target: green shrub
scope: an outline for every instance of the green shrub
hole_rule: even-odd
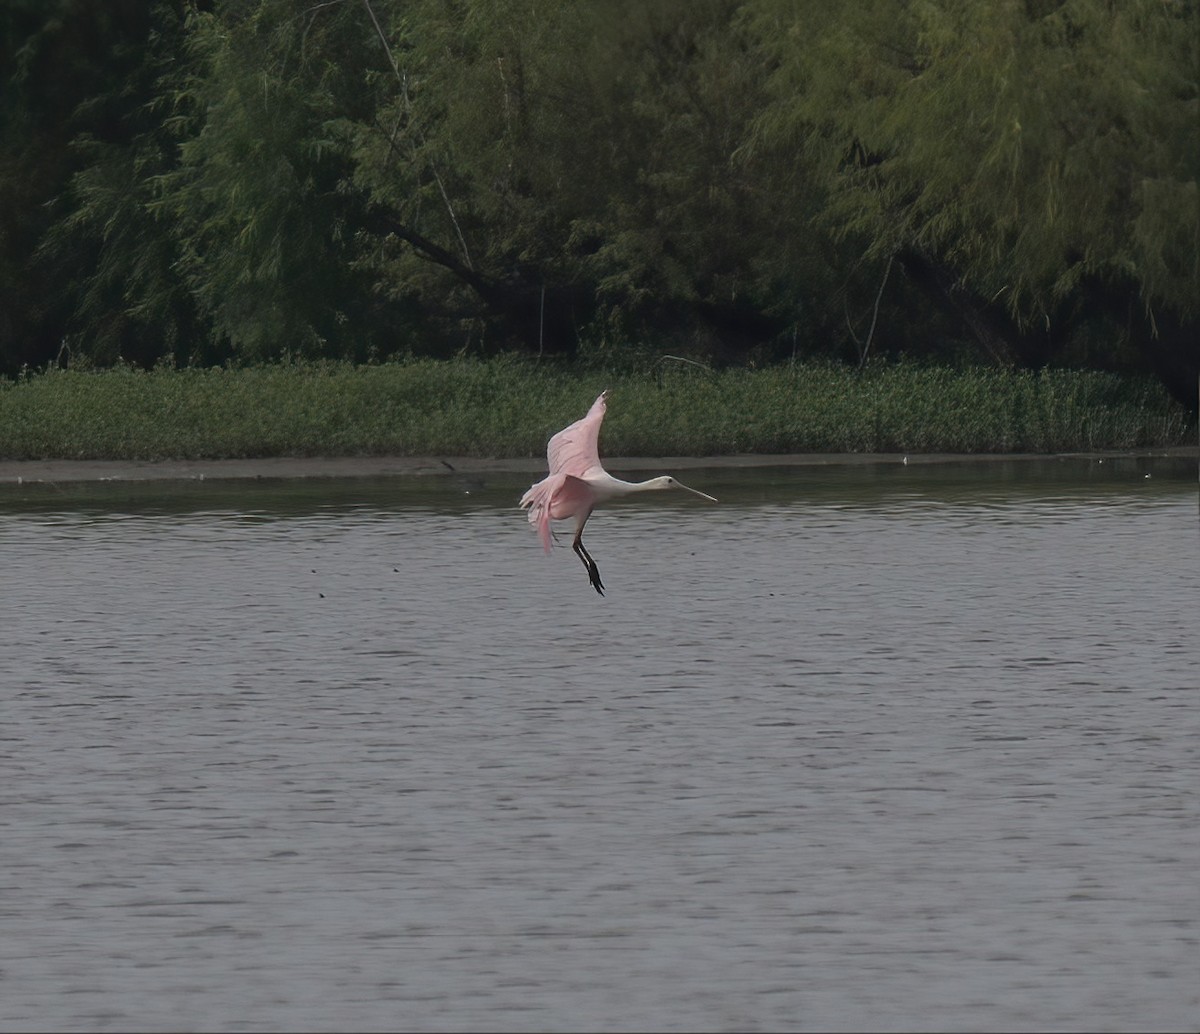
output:
[[[324,362],[279,364],[248,367],[47,372],[0,383],[0,458],[154,459],[328,455],[463,455],[509,457],[542,455],[548,435],[583,415],[601,389],[613,391],[601,445],[606,455],[703,455],[804,452],[1051,452],[1171,446],[1195,441],[1194,423],[1153,381],[1083,371],[1005,372],[988,369],[958,370],[904,363],[872,365],[863,371],[822,363],[717,372],[691,364],[659,364],[647,371],[610,373],[511,359],[487,361],[413,361],[372,365]]]

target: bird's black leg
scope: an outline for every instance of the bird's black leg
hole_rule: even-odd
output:
[[[604,587],[601,581],[597,565],[583,545],[581,534],[577,534],[573,542],[573,549],[587,568],[589,579],[591,584],[602,597],[604,594]]]

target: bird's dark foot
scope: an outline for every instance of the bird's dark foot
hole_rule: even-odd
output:
[[[604,597],[604,589],[596,563],[589,559],[587,562],[589,579],[591,584],[600,595]]]
[[[577,535],[573,544],[573,550],[584,564],[587,570],[590,583],[600,595],[604,596],[604,587],[601,581],[597,565],[583,545],[581,536]]]

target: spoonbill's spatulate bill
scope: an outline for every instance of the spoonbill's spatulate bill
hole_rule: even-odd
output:
[[[528,520],[536,528],[547,554],[552,548],[551,521],[575,517],[573,549],[587,570],[590,583],[601,596],[605,592],[596,563],[583,545],[582,536],[584,527],[593,510],[607,501],[635,493],[668,489],[682,489],[711,502],[718,502],[715,498],[684,485],[671,476],[660,476],[637,484],[612,477],[601,465],[598,450],[599,431],[606,411],[607,389],[594,402],[586,416],[555,434],[548,442],[549,476],[532,486],[521,499],[520,506],[529,510]]]

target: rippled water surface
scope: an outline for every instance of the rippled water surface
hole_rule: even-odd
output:
[[[722,498],[719,506],[664,494],[597,513],[586,537],[610,592],[599,598],[569,547],[546,557],[514,504],[529,477],[0,487],[0,1030],[1196,1030],[1200,1024],[1200,809],[1197,805],[1200,562],[1195,461],[1080,462],[688,471],[687,482]]]

